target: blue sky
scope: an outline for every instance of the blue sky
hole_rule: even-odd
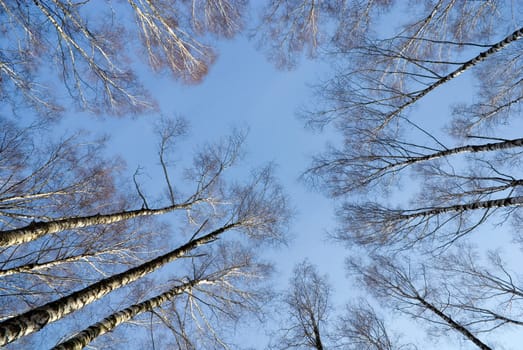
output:
[[[127,162],[129,179],[138,165],[144,167],[149,176],[144,178],[151,193],[162,186],[162,179],[156,176],[159,172],[153,128],[154,123],[162,113],[166,116],[184,116],[190,123],[189,136],[180,145],[179,152],[188,158],[198,145],[215,140],[228,134],[232,127],[249,128],[249,133],[245,150],[244,169],[255,167],[271,161],[277,164],[277,174],[290,195],[296,214],[291,230],[294,238],[287,247],[281,247],[268,251],[266,257],[276,264],[275,284],[284,290],[294,265],[306,258],[318,266],[321,273],[327,273],[334,287],[334,305],[341,306],[357,293],[346,276],[342,264],[348,252],[341,246],[327,241],[326,232],[334,228],[334,206],[331,200],[309,189],[297,179],[309,162],[309,156],[323,149],[326,143],[337,139],[337,135],[328,129],[322,134],[314,133],[304,127],[304,122],[296,117],[295,112],[299,106],[313,101],[312,90],[308,85],[316,82],[328,73],[328,67],[316,61],[305,60],[293,71],[279,71],[272,66],[250,41],[243,37],[230,41],[222,42],[218,47],[219,57],[202,84],[188,86],[148,71],[143,72],[146,84],[158,102],[161,113],[152,113],[134,118],[118,119],[110,118],[95,119],[88,115],[71,113],[62,124],[64,129],[74,130],[79,126],[98,132],[107,133],[111,138],[109,152],[123,156]],[[449,100],[458,97],[462,100],[470,98],[467,88],[470,84],[469,78],[465,75],[448,86],[431,94],[414,111],[430,125],[447,117]],[[267,339],[255,330],[240,328],[238,338],[243,345],[259,345]],[[388,320],[394,320],[394,325],[406,324],[401,330],[409,340],[423,339],[423,335],[410,328],[413,324],[398,319],[399,315],[389,315]],[[433,348],[459,345],[440,340]]]
[[[154,123],[163,115],[185,117],[190,123],[189,135],[180,144],[178,157],[189,158],[198,145],[216,140],[229,134],[233,127],[249,129],[242,166],[237,175],[243,176],[242,172],[273,161],[277,166],[277,175],[288,193],[296,213],[290,232],[293,238],[288,245],[267,250],[266,258],[272,260],[276,266],[275,280],[280,289],[285,289],[294,265],[306,258],[319,266],[322,273],[327,273],[333,281],[337,280],[336,287],[340,291],[339,305],[343,304],[351,287],[345,277],[343,265],[345,249],[327,242],[326,232],[334,228],[334,215],[332,201],[306,187],[298,178],[308,165],[311,155],[322,149],[326,142],[338,138],[334,133],[315,133],[305,128],[304,122],[295,115],[298,107],[311,101],[312,90],[308,85],[316,82],[326,74],[329,68],[318,62],[305,60],[293,71],[279,71],[245,38],[238,38],[234,40],[222,42],[218,47],[219,56],[202,84],[188,86],[172,80],[170,76],[164,77],[144,70],[143,74],[147,87],[158,102],[161,113],[151,113],[133,118],[94,118],[90,115],[72,113],[65,118],[60,128],[72,131],[79,127],[110,135],[109,153],[122,156],[127,162],[129,179],[138,166],[143,167],[148,176],[142,178],[150,192],[161,191],[163,184],[157,158],[156,140],[153,134]],[[240,336],[244,343],[254,338]]]
[[[189,136],[180,144],[179,155],[189,158],[197,146],[227,135],[233,127],[248,128],[249,132],[245,149],[244,167],[236,174],[241,177],[244,170],[271,162],[277,163],[277,174],[289,194],[296,212],[290,232],[295,238],[286,246],[267,251],[266,257],[276,263],[275,283],[281,290],[285,288],[293,266],[306,258],[319,267],[320,272],[328,274],[335,291],[334,303],[339,306],[356,294],[343,269],[343,262],[348,252],[342,247],[326,240],[326,232],[334,228],[334,206],[331,200],[306,188],[297,178],[309,163],[309,156],[323,149],[326,143],[337,140],[338,136],[329,129],[321,134],[311,132],[304,127],[304,122],[295,116],[298,106],[314,102],[313,91],[308,85],[317,82],[328,74],[328,66],[317,61],[302,60],[296,69],[291,71],[279,71],[265,59],[264,55],[255,49],[253,43],[242,37],[229,41],[222,42],[217,46],[218,58],[202,84],[188,86],[172,80],[170,76],[151,73],[146,67],[142,71],[142,78],[159,105],[160,112],[131,118],[119,119],[110,117],[97,119],[87,114],[71,112],[64,120],[59,128],[72,131],[80,127],[107,134],[111,137],[109,152],[124,157],[127,163],[129,180],[138,166],[144,167],[149,176],[143,178],[150,192],[160,191],[163,183],[159,176],[156,145],[153,133],[153,124],[162,114],[166,116],[184,116],[190,123]],[[443,88],[428,95],[415,110],[429,125],[447,117],[449,99],[470,99],[470,78],[465,74]],[[238,337],[256,345],[261,338],[247,337],[243,334]],[[402,333],[416,333],[412,328],[405,328]],[[447,343],[443,341],[433,349]],[[424,337],[418,333],[417,338]],[[490,243],[487,236],[485,242]]]

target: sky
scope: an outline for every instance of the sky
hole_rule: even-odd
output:
[[[344,246],[328,240],[328,232],[335,229],[334,206],[332,201],[299,181],[299,176],[308,166],[311,155],[324,149],[327,142],[336,142],[338,136],[328,128],[322,134],[308,130],[296,114],[299,107],[313,101],[311,85],[326,77],[330,69],[320,62],[304,59],[295,70],[288,71],[277,70],[245,37],[220,43],[218,47],[219,56],[208,75],[200,85],[183,85],[167,77],[152,75],[145,77],[147,86],[158,102],[162,113],[154,113],[123,120],[110,118],[94,119],[88,115],[77,115],[66,118],[62,128],[73,130],[79,126],[98,132],[108,133],[110,137],[109,152],[123,156],[127,163],[129,178],[139,165],[148,176],[142,179],[152,193],[164,184],[159,176],[156,145],[153,133],[153,126],[160,116],[184,116],[190,123],[189,135],[181,144],[179,151],[188,156],[199,145],[227,135],[233,127],[249,128],[242,170],[273,162],[277,165],[277,175],[288,193],[296,213],[290,231],[292,238],[288,245],[268,250],[265,256],[276,265],[274,280],[278,290],[285,290],[294,265],[306,259],[318,266],[320,273],[327,275],[334,288],[333,304],[337,310],[361,292],[348,280],[343,266],[348,253]],[[416,114],[422,116],[428,125],[437,124],[444,113],[448,113],[448,102],[453,99],[467,100],[472,96],[467,88],[472,82],[465,74],[462,79],[457,79],[448,86],[429,95],[416,109]],[[238,344],[260,348],[269,339],[252,324],[238,328]],[[425,335],[402,316],[389,314],[388,318],[406,335],[406,340],[424,342]],[[467,349],[470,345],[465,341],[457,344],[455,336],[449,340],[433,338],[425,349],[436,349],[442,346]],[[485,232],[481,236],[486,244],[492,243],[492,236]]]
[[[306,258],[319,262],[324,260],[313,256],[311,247],[331,248],[325,241],[325,231],[333,227],[333,206],[330,200],[306,187],[298,178],[307,167],[311,155],[323,148],[326,142],[336,138],[335,134],[320,134],[307,129],[296,114],[298,107],[306,103],[312,89],[306,85],[316,82],[327,69],[317,62],[305,61],[297,69],[290,71],[279,71],[267,62],[263,54],[254,49],[254,45],[245,38],[239,38],[231,41],[222,42],[218,48],[219,56],[203,83],[196,85],[183,85],[166,77],[152,75],[146,78],[146,84],[160,106],[161,113],[153,113],[123,120],[110,118],[97,119],[85,114],[70,116],[62,123],[61,129],[71,131],[79,127],[107,134],[110,138],[108,152],[125,157],[130,176],[138,166],[145,168],[149,178],[143,179],[153,187],[155,182],[162,180],[155,178],[155,169],[158,165],[156,143],[153,133],[154,125],[162,115],[186,118],[189,122],[189,135],[181,142],[179,151],[189,156],[199,145],[216,140],[229,134],[233,128],[248,130],[244,158],[241,163],[243,169],[255,168],[270,162],[276,163],[278,177],[291,197],[296,213],[292,230],[298,239],[306,236],[308,240],[296,239],[288,248],[296,251],[296,260]]]
[[[288,71],[277,70],[256,48],[254,44],[244,37],[238,37],[233,40],[221,41],[217,46],[218,58],[203,81],[197,85],[184,85],[168,76],[154,74],[144,68],[141,74],[146,86],[157,101],[160,111],[125,119],[106,117],[94,118],[90,114],[73,112],[65,116],[57,132],[73,131],[80,127],[110,136],[108,153],[124,157],[128,168],[126,175],[131,179],[136,167],[143,167],[147,176],[143,177],[147,190],[158,196],[163,183],[159,176],[156,145],[153,133],[154,123],[162,116],[182,116],[190,122],[189,135],[179,147],[180,156],[190,157],[198,145],[224,137],[235,127],[249,129],[245,150],[244,166],[237,176],[245,176],[241,172],[273,161],[277,166],[277,175],[288,193],[296,213],[290,231],[292,238],[288,245],[269,250],[265,257],[276,264],[275,284],[281,291],[285,289],[294,265],[304,259],[316,264],[322,274],[327,274],[334,287],[334,305],[340,307],[357,292],[345,275],[343,265],[347,252],[343,247],[328,240],[327,233],[335,229],[334,206],[332,201],[299,181],[299,176],[308,166],[311,155],[324,149],[327,142],[336,142],[338,135],[328,128],[322,134],[306,129],[303,121],[296,116],[297,109],[314,101],[312,85],[329,75],[329,67],[322,62],[303,59],[296,69]],[[428,95],[415,111],[429,121],[438,121],[443,113],[448,113],[447,104],[451,98],[469,99],[470,78],[465,74],[443,90]],[[255,346],[267,339],[263,336],[251,337],[250,332],[256,335],[256,330],[240,329],[238,337],[246,346],[249,341]],[[424,337],[409,327],[405,332],[413,333],[415,339]],[[443,342],[426,348],[437,348],[448,343]],[[489,241],[488,232],[484,234],[486,245]]]
[[[127,174],[131,179],[136,167],[142,167],[147,176],[141,177],[147,188],[152,194],[164,187],[157,158],[156,140],[153,131],[155,122],[161,117],[182,116],[190,122],[189,135],[181,141],[179,151],[188,158],[198,146],[213,141],[230,134],[232,128],[248,129],[248,133],[240,173],[263,165],[269,162],[276,164],[276,174],[290,197],[295,214],[291,224],[289,244],[268,250],[265,258],[274,263],[276,268],[274,278],[279,290],[285,290],[294,265],[306,259],[319,266],[320,272],[328,275],[339,292],[334,298],[341,307],[352,288],[346,278],[344,269],[345,249],[328,241],[327,233],[335,228],[333,202],[298,180],[309,164],[310,156],[324,147],[327,142],[335,140],[338,136],[332,132],[320,133],[308,130],[296,114],[298,108],[311,100],[312,89],[310,85],[327,75],[328,67],[317,61],[304,60],[296,69],[289,71],[277,70],[248,39],[241,37],[233,40],[222,42],[218,45],[218,58],[201,84],[195,85],[184,85],[165,77],[143,72],[146,86],[157,101],[161,112],[143,115],[133,118],[117,119],[109,117],[95,118],[90,114],[76,113],[66,116],[60,127],[62,132],[73,131],[80,127],[110,136],[108,153],[124,157],[127,164]],[[239,341],[244,345],[252,340],[254,347],[267,339],[260,333],[253,337],[245,335],[256,330],[238,330]]]

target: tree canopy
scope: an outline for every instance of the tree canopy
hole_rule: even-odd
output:
[[[0,346],[67,349],[132,347],[137,348],[224,349],[243,348],[241,328],[254,321],[260,348],[411,350],[450,344],[456,348],[512,348],[523,324],[523,285],[518,270],[523,240],[521,236],[523,196],[521,102],[523,98],[522,2],[515,0],[458,1],[434,0],[407,2],[388,0],[272,0],[256,3],[243,0],[126,0],[122,1],[0,0],[0,327]],[[205,85],[220,64],[220,50],[255,50],[271,67],[270,103],[254,86],[254,78],[226,103],[252,103],[224,136],[210,121],[227,124],[224,111],[193,121],[192,115],[167,117],[179,101],[167,106],[159,97],[163,93],[179,94],[175,87]],[[323,135],[327,145],[316,148],[302,167],[280,172],[274,154],[251,161],[248,150],[268,148],[280,132],[286,142],[280,148],[313,144],[313,135]],[[296,138],[284,109],[296,87],[285,90],[281,82],[299,73],[302,66],[321,73],[300,106],[294,106],[301,123],[310,129],[306,141]],[[315,219],[299,213],[307,204],[319,213],[319,204],[302,202],[293,185],[296,178],[310,191],[320,192],[334,207],[335,229],[330,228],[327,217],[319,219],[323,231],[328,231],[321,244],[333,253],[321,253],[313,238],[323,234],[305,226]],[[126,139],[125,150],[115,151],[110,130],[99,130],[94,121],[111,119],[113,128],[125,129],[135,118],[147,118],[147,130]],[[220,93],[228,94],[235,82],[227,80],[242,66],[249,67],[253,78],[260,64],[245,60],[227,62],[228,76],[218,82]],[[220,96],[217,90],[196,96],[191,110],[196,116],[204,104],[213,111]],[[154,163],[153,170],[126,166],[135,145]],[[250,114],[263,119],[262,113],[275,115],[266,121],[265,130],[249,129]],[[345,278],[335,276],[331,259],[345,257]],[[283,286],[279,274],[287,270],[289,283]],[[251,149],[246,146],[258,132],[262,135]],[[297,153],[283,160],[296,165]],[[157,146],[152,152],[143,145],[150,141]],[[298,257],[294,246],[302,247]]]

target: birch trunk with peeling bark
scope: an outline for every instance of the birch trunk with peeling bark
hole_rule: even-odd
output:
[[[132,219],[139,217],[161,215],[177,210],[190,208],[196,201],[174,205],[162,208],[154,209],[143,209],[106,214],[101,214],[79,217],[75,217],[46,222],[34,222],[24,227],[10,230],[0,231],[0,247],[6,247],[32,241],[45,235],[73,229],[82,228],[97,225],[105,225]]]
[[[101,298],[112,291],[122,287],[141,278],[168,263],[178,259],[199,246],[209,243],[215,240],[223,233],[242,224],[237,222],[225,226],[197,239],[192,240],[188,243],[168,253],[158,257],[143,264],[95,283],[83,289],[34,309],[28,311],[24,313],[6,320],[0,323],[0,346],[10,343],[22,337],[40,330],[48,324],[60,319],[69,314],[80,309],[89,304]]]
[[[78,350],[83,348],[99,336],[111,331],[118,326],[123,323],[130,320],[139,314],[150,311],[168,301],[199,284],[207,282],[204,278],[200,280],[194,280],[184,284],[175,287],[166,292],[158,295],[143,302],[136,304],[112,314],[101,321],[96,323],[81,331],[67,340],[55,346],[52,350]]]
[[[461,212],[473,210],[482,209],[498,208],[510,206],[519,206],[523,205],[523,196],[517,196],[501,199],[489,200],[481,201],[470,203],[455,205],[444,207],[438,207],[424,211],[420,211],[416,213],[400,215],[398,219],[406,220],[418,217],[426,217],[431,216],[438,215],[450,212]]]
[[[386,125],[396,116],[406,108],[412,105],[430,92],[460,75],[467,70],[473,67],[504,48],[510,44],[522,38],[523,36],[523,27],[521,27],[500,41],[493,45],[488,49],[482,52],[473,58],[469,60],[452,72],[444,76],[426,88],[418,92],[406,102],[387,115],[386,115],[385,119],[378,129],[382,129]]]

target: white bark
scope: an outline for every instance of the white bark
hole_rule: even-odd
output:
[[[15,245],[32,241],[45,235],[73,229],[97,225],[105,225],[127,220],[143,216],[148,216],[159,215],[181,209],[187,209],[196,202],[179,204],[157,209],[143,209],[106,214],[101,214],[79,217],[74,217],[46,222],[34,222],[24,227],[10,230],[0,231],[0,247],[5,247]]]
[[[82,349],[99,336],[111,331],[119,325],[131,319],[137,315],[151,310],[160,306],[165,302],[171,300],[176,296],[192,288],[194,286],[207,281],[205,280],[195,280],[175,287],[163,293],[138,304],[133,305],[129,307],[114,313],[100,321],[79,332],[67,340],[55,346],[52,350],[71,350]]]
[[[101,298],[112,291],[133,282],[154,271],[160,267],[181,257],[201,245],[206,244],[215,240],[223,233],[240,225],[240,223],[234,223],[222,227],[202,237],[192,240],[188,243],[168,253],[158,257],[143,264],[95,283],[83,289],[19,315],[0,322],[0,346],[7,344],[27,335],[38,331],[50,323],[60,319],[65,316]]]
[[[500,41],[478,55],[463,64],[452,72],[441,78],[426,88],[418,92],[406,102],[387,115],[380,128],[384,126],[403,110],[416,102],[433,90],[462,74],[462,73],[483,61],[488,57],[503,49],[511,43],[520,39],[523,37],[523,27],[518,29]]]

